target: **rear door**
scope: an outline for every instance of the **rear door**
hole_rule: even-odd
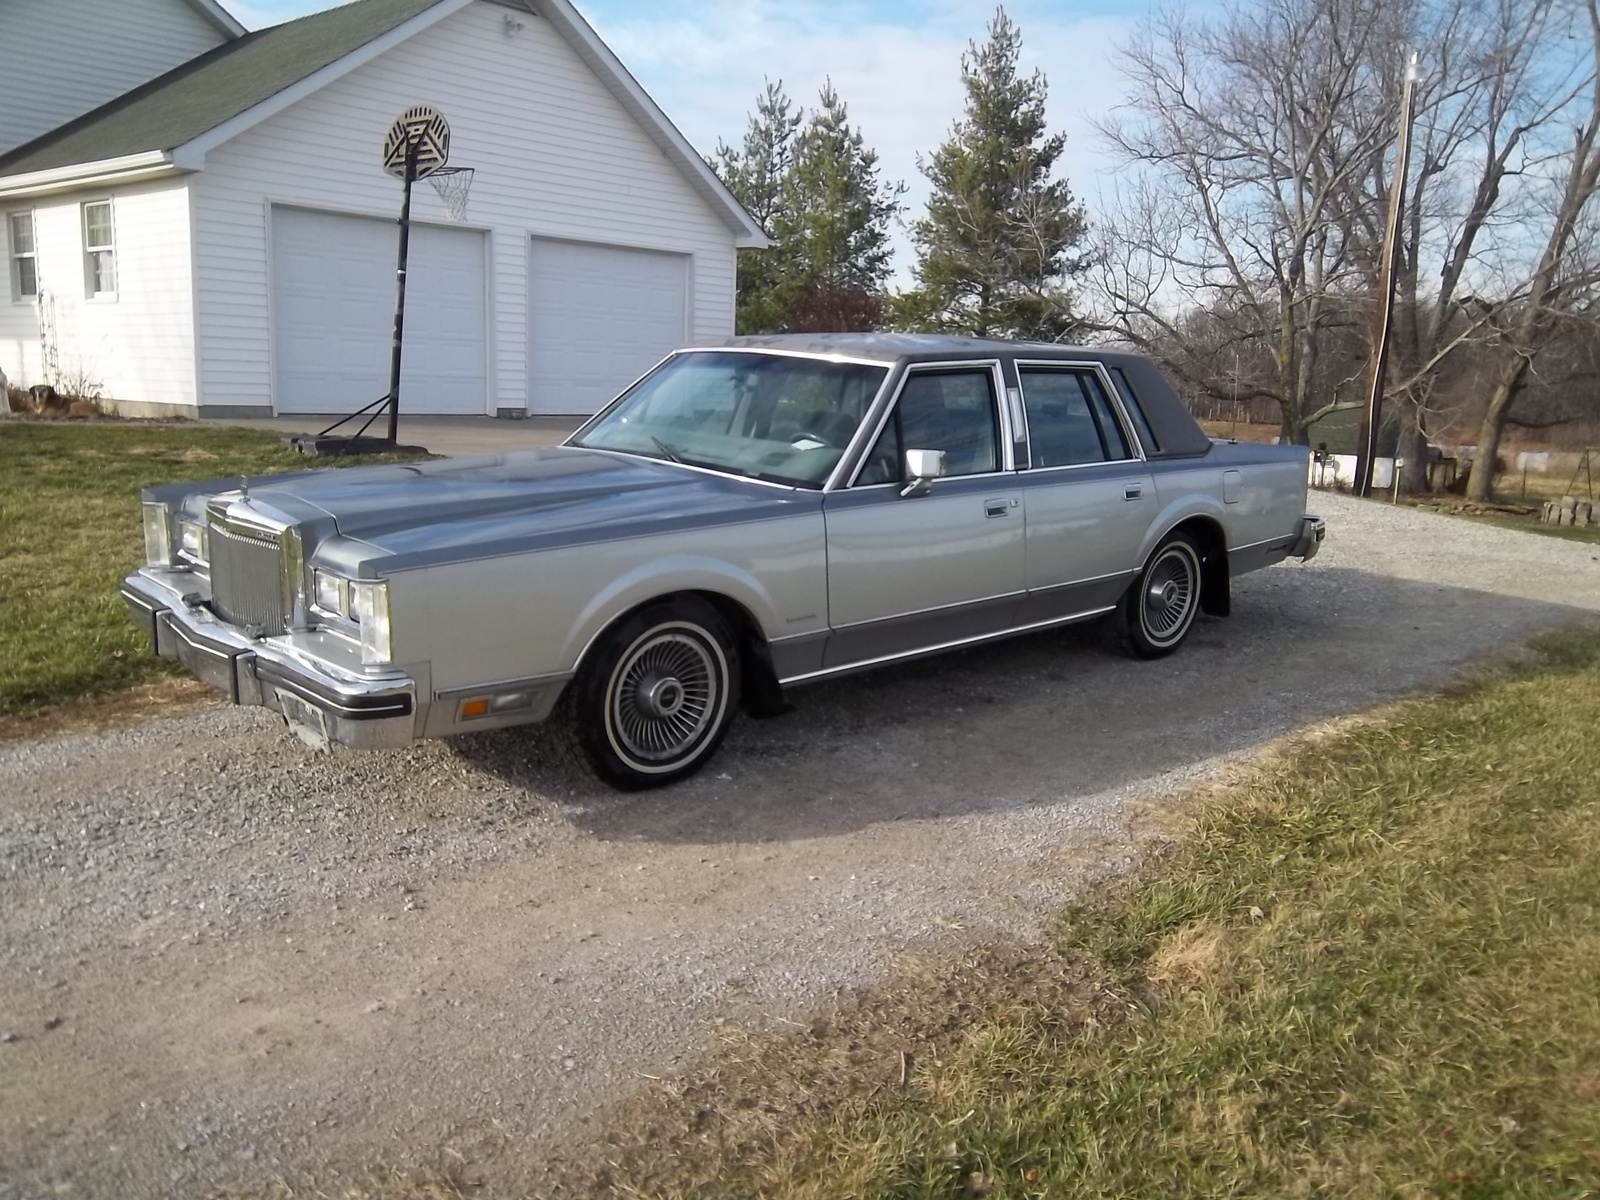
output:
[[[983,636],[1010,628],[1024,591],[1024,528],[1021,489],[1013,467],[1010,437],[1000,411],[1001,380],[998,362],[919,366],[910,369],[852,484],[825,496],[831,636],[825,656],[825,668],[878,660]],[[906,450],[944,450],[948,473],[923,496],[902,496]]]
[[[1093,612],[1114,605],[1131,582],[1144,536],[1158,512],[1158,499],[1152,478],[1098,364],[1017,362],[1030,459],[1021,476],[1026,499],[1025,600],[1018,623],[1030,624]]]

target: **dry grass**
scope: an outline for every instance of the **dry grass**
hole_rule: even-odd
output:
[[[1600,1190],[1600,632],[1586,629],[1547,639],[1468,688],[1306,739],[1198,807],[1187,832],[1147,877],[1099,906],[1066,914],[1054,944],[1037,952],[997,947],[852,1002],[802,1034],[740,1036],[709,1072],[614,1119],[600,1168],[572,1166],[553,1190],[616,1195],[838,1197],[1083,1196],[1582,1197]],[[900,1050],[916,1055],[902,1087]]]

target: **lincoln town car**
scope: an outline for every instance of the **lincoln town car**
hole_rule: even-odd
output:
[[[378,748],[508,726],[537,724],[602,778],[623,789],[662,785],[699,770],[714,754],[736,712],[779,714],[799,684],[1103,616],[1136,659],[1177,651],[1200,614],[1228,615],[1232,577],[1318,552],[1324,523],[1306,514],[1307,450],[1209,439],[1149,358],[1111,350],[937,336],[840,334],[735,338],[674,352],[560,445],[514,453],[147,488],[143,498],[146,565],[126,579],[121,592],[159,655],[175,658],[238,704],[266,706],[313,745]]]

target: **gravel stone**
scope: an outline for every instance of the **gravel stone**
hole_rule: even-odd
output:
[[[0,1102],[0,1198],[54,1195],[201,1196],[273,1177],[331,1180],[374,1164],[427,1165],[458,1155],[498,1193],[535,1182],[541,1156],[605,1102],[715,1049],[722,1023],[781,1027],[827,1007],[838,989],[881,979],[898,955],[1002,935],[1034,936],[1061,904],[1138,865],[1147,816],[1197,784],[1227,777],[1274,736],[1434,685],[1497,645],[1600,610],[1600,548],[1337,496],[1316,495],[1330,532],[1320,558],[1235,579],[1233,618],[1201,621],[1179,655],[1147,664],[1122,658],[1103,624],[1054,632],[794,691],[795,712],[736,726],[711,771],[667,791],[621,796],[567,771],[534,731],[508,731],[366,755],[313,753],[264,711],[206,705],[126,729],[0,746],[0,1029],[29,1030],[62,1019],[51,1036],[8,1037]]]

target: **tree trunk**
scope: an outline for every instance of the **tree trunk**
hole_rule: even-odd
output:
[[[1415,494],[1427,491],[1426,434],[1422,424],[1421,406],[1410,396],[1403,395],[1396,398],[1399,433],[1396,453],[1404,461],[1399,476],[1399,486],[1402,493]]]
[[[1529,366],[1529,359],[1524,355],[1516,353],[1498,375],[1479,432],[1477,455],[1474,459],[1468,481],[1467,496],[1474,501],[1491,502],[1499,449],[1513,401],[1519,390]]]

